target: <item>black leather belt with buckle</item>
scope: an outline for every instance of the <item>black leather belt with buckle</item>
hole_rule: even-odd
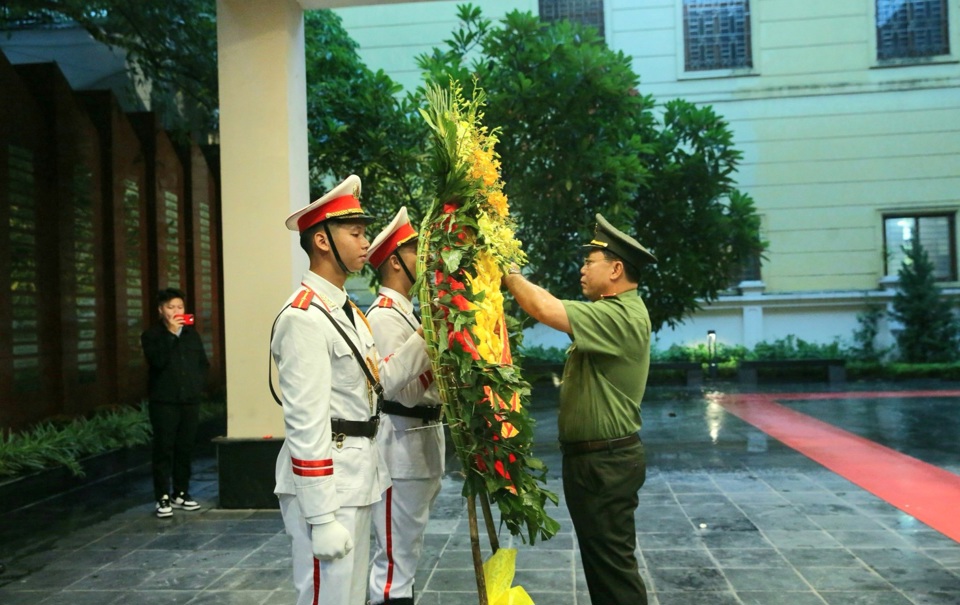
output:
[[[334,439],[342,442],[342,437],[360,437],[373,438],[377,435],[379,424],[379,417],[375,416],[366,421],[353,421],[336,418],[331,419],[331,428]]]
[[[398,402],[388,400],[384,400],[382,403],[381,411],[388,414],[421,419],[425,421],[438,421],[442,414],[442,406],[438,405],[434,406],[424,406],[408,407]]]
[[[561,442],[560,446],[562,453],[567,455],[589,453],[603,451],[611,451],[627,447],[640,442],[640,437],[636,434],[631,434],[626,436],[612,439],[592,441],[568,442]]]

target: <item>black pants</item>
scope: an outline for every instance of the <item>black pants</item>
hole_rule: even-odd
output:
[[[638,571],[638,563],[635,555],[636,539],[634,514],[639,502],[638,492],[645,481],[646,469],[644,449],[641,442],[621,449],[564,456],[562,474],[564,492],[576,534],[592,604],[609,605],[647,605],[646,587]]]
[[[191,473],[191,463],[199,420],[199,404],[181,404],[150,401],[149,406],[149,415],[153,431],[153,442],[152,461],[155,497],[157,501],[165,495],[182,491],[188,492]],[[172,477],[173,492],[170,491]]]

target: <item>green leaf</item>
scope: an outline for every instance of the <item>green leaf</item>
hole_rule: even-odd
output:
[[[463,251],[459,249],[449,249],[441,252],[441,256],[444,263],[446,273],[455,273],[460,268],[463,255]]]

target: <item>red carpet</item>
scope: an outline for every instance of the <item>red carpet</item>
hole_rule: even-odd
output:
[[[960,542],[960,476],[908,456],[778,404],[777,400],[808,400],[960,397],[960,391],[913,391],[909,392],[865,392],[766,394],[708,394],[708,400],[722,405],[725,409],[769,435],[949,537]]]

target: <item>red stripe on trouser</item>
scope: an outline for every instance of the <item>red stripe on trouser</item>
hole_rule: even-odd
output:
[[[320,570],[320,562],[315,556],[313,560],[314,568],[314,586],[313,605],[318,605],[319,600],[320,584],[321,577]]]
[[[394,564],[392,548],[393,544],[392,535],[392,487],[387,489],[386,494],[386,511],[385,528],[386,538],[387,572],[386,580],[384,588],[384,600],[389,600],[394,568]]]
[[[902,392],[765,395],[714,395],[708,398],[721,405],[727,410],[771,436],[956,541],[960,541],[960,520],[956,513],[956,504],[960,499],[960,476],[921,461],[778,404],[773,400],[814,400],[901,397],[957,397],[960,391],[931,391],[927,392]]]

